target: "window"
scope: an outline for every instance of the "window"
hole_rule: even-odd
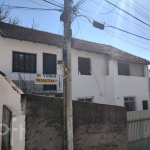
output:
[[[78,101],[85,102],[93,102],[93,98],[78,98]]]
[[[50,91],[52,91],[57,90],[57,86],[55,85],[43,85],[43,90]]]
[[[135,111],[136,110],[135,105],[135,97],[124,97],[124,105],[126,106],[126,110],[129,111]]]
[[[26,53],[21,52],[17,52],[13,51],[13,72],[21,72],[32,73],[36,73],[36,54]]]
[[[143,101],[142,102],[143,106],[143,110],[148,110],[148,102],[149,101],[145,100]]]
[[[127,63],[122,62],[118,62],[118,75],[124,75],[129,76],[129,64]]]
[[[91,68],[90,59],[88,58],[78,57],[78,74],[83,75],[91,75]]]
[[[43,74],[57,74],[57,63],[56,65],[57,58],[55,54],[43,53]],[[58,90],[57,89],[57,85],[43,85],[43,90],[50,91]]]

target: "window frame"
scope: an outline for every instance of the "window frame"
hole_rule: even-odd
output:
[[[93,103],[94,101],[94,97],[80,97],[76,99],[81,102],[86,102]],[[85,101],[89,99],[90,99],[92,100],[90,101]]]
[[[78,56],[78,75],[83,75],[90,76],[92,75],[92,67],[91,58],[84,57]],[[79,74],[80,70],[79,72],[79,58],[88,59],[89,59],[90,64],[89,69],[90,67],[90,74],[80,74],[82,73]]]
[[[148,110],[148,100],[142,100],[142,106],[143,110]],[[144,107],[143,102],[147,102],[147,109],[144,109]]]
[[[118,75],[126,76],[130,76],[130,64],[126,62],[120,61],[118,61]],[[129,66],[128,67],[128,74],[119,73],[120,70],[119,67],[120,69],[119,65],[122,64]]]
[[[128,96],[124,97],[124,105],[126,108],[127,112],[134,111],[136,111],[136,107],[137,109],[136,104],[136,97],[134,96]],[[133,103],[134,101],[134,110],[128,110],[125,104],[125,103],[129,103],[130,106],[131,101]],[[135,100],[129,100],[129,98],[133,98]],[[126,100],[125,102],[125,98],[128,98],[127,102]]]
[[[46,55],[51,56],[49,55],[54,56],[55,56],[56,62],[55,66],[56,64],[55,69],[55,73],[51,73],[54,74],[58,75],[57,74],[57,54],[50,53],[44,52],[43,51],[42,60],[43,58],[42,64],[43,62],[42,66],[43,70],[42,69],[44,75],[45,74],[51,74],[49,73],[44,73],[45,69],[44,71],[44,55]],[[57,85],[53,85],[43,84],[43,91],[57,91],[58,89],[58,85],[56,84]],[[55,88],[54,89],[54,87],[55,87]],[[48,88],[48,89],[47,90],[47,88]]]
[[[12,72],[26,73],[36,73],[37,71],[37,54],[36,53],[32,53],[17,51],[12,51]],[[20,70],[18,66],[17,72],[16,70],[15,72],[14,65],[14,54],[17,53],[19,54],[17,55],[22,54],[23,54],[24,61],[23,59],[24,62],[23,63],[23,71]],[[25,55],[29,55],[29,57],[32,55],[34,55],[35,59],[35,62],[34,71],[25,71],[26,62],[25,61]],[[30,65],[30,59],[29,61],[29,67]],[[18,61],[18,65],[19,67],[19,63]],[[19,57],[18,60],[19,62]]]

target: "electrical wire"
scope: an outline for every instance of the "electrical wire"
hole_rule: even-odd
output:
[[[100,91],[100,96],[104,96],[102,94],[102,91],[98,81],[94,72],[93,68],[91,67],[92,72],[94,76],[96,82]],[[83,39],[82,33],[80,27],[80,26],[78,21],[77,20],[79,29],[81,35],[82,41]],[[88,55],[88,51],[87,53],[87,57],[90,59]]]
[[[146,34],[144,32],[139,29],[138,30],[144,34],[145,36]],[[86,17],[87,17],[87,16],[86,15]],[[90,22],[91,24],[91,21]],[[132,24],[132,26],[133,26],[133,25]],[[135,26],[135,28],[136,28],[136,27]],[[116,29],[117,29],[117,28],[116,27]],[[135,36],[136,36],[136,35],[135,34]],[[144,38],[145,38],[145,37],[144,36]],[[147,38],[146,37],[146,39],[147,39]]]
[[[82,32],[81,32],[78,20],[77,21],[77,22],[80,33],[82,40],[83,40]]]
[[[133,33],[123,30],[113,26],[104,26],[106,27],[110,27],[121,31],[127,33],[138,37],[143,39],[148,40],[150,41],[150,39],[148,39],[146,38]]]
[[[21,9],[34,10],[47,11],[51,10],[62,11],[62,9],[50,9],[38,8],[24,7],[18,6],[4,5],[4,7],[8,7],[10,9]]]
[[[126,5],[126,6],[141,16],[148,21],[150,21],[150,15],[145,12],[141,9],[129,1],[127,0],[123,3]]]
[[[112,11],[115,15],[117,15],[121,17],[125,20],[134,24],[148,31],[150,31],[150,30],[136,23],[137,22],[132,21],[129,19],[123,16],[116,12]],[[103,7],[108,10],[111,10],[107,8],[108,7],[103,6],[99,3],[93,0],[90,0],[93,2]],[[98,13],[101,15],[104,15],[100,13]],[[135,28],[139,30],[139,29],[135,27]],[[134,27],[133,24],[132,26]]]
[[[143,6],[139,4],[139,3],[134,0],[133,0],[136,4],[140,6],[149,12],[150,12],[150,11]]]
[[[112,10],[111,10],[108,12],[106,13],[102,13],[104,14],[108,14],[112,12],[116,7],[113,7]],[[117,7],[118,4],[119,0],[118,0],[116,4]]]
[[[59,7],[60,8],[64,8],[62,6],[55,4],[46,0],[43,0],[43,1],[55,6]]]
[[[78,25],[78,30],[75,25],[73,26],[76,28],[76,32],[75,33],[72,37],[73,38],[76,36],[79,31],[79,27]],[[75,19],[78,24],[77,20],[77,18]]]
[[[91,24],[92,22],[87,16],[83,15],[75,15],[78,17],[83,17],[87,19]]]
[[[133,25],[130,26],[132,26],[145,35],[149,37],[150,37],[150,36],[149,36],[144,32],[138,28]],[[88,14],[94,13],[95,12],[90,11],[90,13],[88,11]],[[115,23],[115,24],[117,23],[113,21],[106,18],[108,20]],[[86,14],[83,15],[89,16],[87,17],[94,19]],[[105,14],[106,13],[101,13],[101,14]],[[79,13],[82,14],[84,13]],[[99,15],[100,17],[100,13]],[[113,13],[114,13],[114,12],[113,11]],[[82,21],[83,21],[83,20],[82,19]],[[128,21],[128,20],[127,19],[127,21]]]
[[[145,42],[141,41],[138,40],[124,35],[111,31],[107,29],[105,30],[112,33],[112,34],[116,34],[122,37],[127,37],[125,38],[133,40],[137,42],[138,42],[149,45],[150,47],[150,44]]]
[[[126,11],[117,6],[110,2],[106,0],[105,1],[107,2],[119,9],[121,10],[135,19],[144,24],[150,27],[150,25],[139,19]]]
[[[31,1],[33,0],[27,0],[31,2],[39,5],[42,6],[49,8],[52,8],[45,5],[41,4],[37,2]]]
[[[150,51],[150,49],[145,48],[130,42],[121,38],[117,36],[112,34],[113,33],[108,33],[108,31],[106,30],[103,31],[105,32],[123,41],[130,44],[145,50]],[[89,22],[85,21],[83,22],[90,24]],[[84,20],[78,19],[82,21]]]
[[[114,34],[107,32],[109,31],[103,31],[105,32],[123,41],[130,44],[145,50],[150,51],[150,49],[145,48],[130,42],[119,37],[115,35],[112,35]]]

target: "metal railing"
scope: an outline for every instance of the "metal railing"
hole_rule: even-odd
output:
[[[28,93],[28,89],[26,83],[22,78],[19,72],[18,75],[18,86],[24,93]]]

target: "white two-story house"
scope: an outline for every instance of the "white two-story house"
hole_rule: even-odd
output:
[[[148,109],[150,107],[149,98],[149,90],[148,81],[149,77],[148,72],[148,67],[149,61],[120,50],[114,47],[107,45],[76,39],[74,39],[72,43],[72,99],[75,100],[86,101],[104,104],[116,105],[121,106],[126,106],[128,111]],[[62,36],[46,32],[31,29],[19,26],[12,25],[5,23],[0,22],[0,70],[4,73],[13,81],[14,81],[19,87],[21,83],[26,88],[29,93],[62,93],[63,89],[63,73],[60,68],[61,64],[60,63],[62,59],[62,51],[61,47],[63,43],[63,38]],[[34,84],[35,77],[37,73],[40,74],[56,74],[59,76],[57,85]]]

